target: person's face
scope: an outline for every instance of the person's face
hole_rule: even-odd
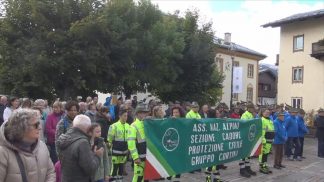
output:
[[[67,115],[73,120],[78,113],[77,107],[76,106],[72,106],[70,110],[67,111]]]
[[[149,112],[141,112],[137,113],[137,115],[138,119],[143,120],[147,117],[148,113]]]
[[[234,111],[235,113],[239,113],[239,109],[237,108],[235,108]]]
[[[304,118],[305,114],[303,114],[299,113],[298,115],[303,118]]]
[[[215,114],[216,118],[221,118],[221,112],[218,110],[216,110],[216,116]]]
[[[295,116],[298,114],[295,112],[291,112],[290,115]]]
[[[4,105],[8,104],[7,103],[7,97],[1,97],[1,103]]]
[[[126,122],[128,117],[128,113],[126,112],[124,113],[120,116],[121,123],[122,122]]]
[[[18,108],[19,104],[19,100],[17,99],[15,99],[15,100],[11,102],[12,106],[14,109]]]
[[[96,127],[93,131],[93,136],[96,137],[101,137],[101,127],[100,126]]]
[[[225,108],[221,107],[219,109],[220,112],[224,111],[224,109]]]
[[[57,105],[53,105],[53,109],[54,113],[58,114],[61,113],[61,108]]]
[[[278,116],[279,120],[284,121],[285,116],[284,115],[280,115]]]
[[[41,125],[39,120],[36,117],[34,118],[29,122],[28,126],[29,126],[27,131],[26,131],[24,135],[24,139],[26,139],[30,141],[33,141],[38,139],[40,135]]]
[[[192,107],[192,109],[194,112],[198,112],[199,108],[197,107]]]
[[[163,118],[165,116],[165,112],[163,111],[162,107],[160,107],[157,114],[158,114],[159,117]]]
[[[324,112],[319,112],[318,115],[320,116],[324,116]]]
[[[265,110],[263,113],[264,118],[265,117],[269,117],[270,115],[270,111],[269,110]]]
[[[86,111],[87,109],[86,108],[86,104],[81,104],[79,105],[80,107],[80,111]]]
[[[93,99],[94,103],[98,103],[98,97],[94,97]]]
[[[179,109],[173,109],[173,111],[172,116],[176,118],[177,118],[181,117]]]
[[[208,111],[208,107],[209,106],[205,105],[202,107],[202,111],[205,113],[209,112]]]
[[[48,101],[46,99],[45,102],[44,107],[47,107],[48,105]]]
[[[90,107],[90,111],[94,113],[97,111],[96,108],[96,106],[95,105],[91,105]]]
[[[255,111],[255,109],[253,108],[248,108],[248,110],[250,113],[254,113]]]

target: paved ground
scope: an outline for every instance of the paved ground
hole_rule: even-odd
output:
[[[227,164],[228,168],[227,170],[221,170],[221,175],[224,180],[231,182],[294,182],[324,182],[324,159],[317,157],[317,140],[313,138],[306,138],[305,141],[304,152],[304,156],[307,158],[302,161],[290,161],[284,160],[283,163],[287,168],[280,170],[272,169],[273,173],[274,174],[266,175],[258,172],[257,176],[249,178],[244,178],[239,175],[239,169],[238,162],[234,162]],[[203,182],[205,178],[204,173],[199,173],[191,174],[187,173],[182,175],[181,180],[183,182]],[[124,177],[124,182],[131,182],[132,174],[131,168],[128,162],[127,169],[128,175]],[[258,171],[258,161],[255,159],[252,160],[252,168],[256,171]],[[269,160],[270,167],[273,166],[273,159],[271,154]]]

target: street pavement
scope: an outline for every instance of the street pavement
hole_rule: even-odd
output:
[[[256,176],[249,178],[244,178],[239,175],[239,168],[238,161],[225,164],[229,167],[225,170],[221,170],[221,176],[223,180],[230,182],[324,182],[324,158],[317,158],[317,140],[313,138],[305,138],[304,152],[304,156],[307,158],[302,161],[289,161],[284,158],[283,163],[287,168],[279,170],[273,168],[273,157],[271,154],[268,159],[268,163],[274,173],[267,175],[258,172]],[[205,182],[205,176],[203,172],[197,173],[197,172],[193,174],[188,173],[182,174],[180,182]],[[133,172],[128,161],[126,168],[128,175],[124,177],[124,182],[131,182]],[[258,171],[258,159],[251,159],[251,165],[253,170]],[[167,180],[160,180],[160,182],[169,181]]]

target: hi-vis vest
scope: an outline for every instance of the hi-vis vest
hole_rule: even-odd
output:
[[[133,159],[134,160],[138,159],[139,157],[141,160],[145,160],[146,158],[146,144],[144,128],[144,123],[138,119],[136,118],[134,122],[131,125],[128,132],[128,149],[130,152]]]
[[[124,125],[119,119],[119,121],[111,125],[108,132],[108,141],[111,146],[112,144],[112,155],[119,156],[126,156],[128,152],[127,141],[129,127],[130,127],[128,123],[124,123]]]
[[[275,135],[274,126],[272,121],[268,118],[262,117],[262,143],[273,143]]]

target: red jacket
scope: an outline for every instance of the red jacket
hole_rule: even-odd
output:
[[[239,116],[241,115],[234,112],[230,115],[230,118],[236,119],[240,119],[241,116]]]

